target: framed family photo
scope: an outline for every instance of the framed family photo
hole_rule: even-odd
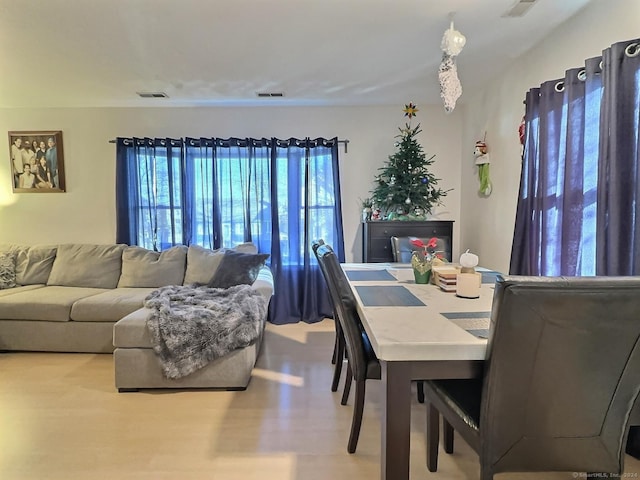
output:
[[[61,131],[8,131],[10,160],[13,186],[13,191],[20,193],[54,193],[65,192],[64,157]]]

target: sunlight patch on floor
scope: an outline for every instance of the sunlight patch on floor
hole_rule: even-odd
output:
[[[284,480],[297,480],[297,473],[296,455],[292,453],[284,453],[282,454],[270,454],[267,456],[251,455],[246,457],[239,456],[227,457],[217,457],[215,461],[215,473],[220,475],[220,478],[227,478],[233,476],[233,478],[241,478],[244,480],[264,480],[265,476],[265,472],[269,472],[269,477]]]
[[[304,387],[304,378],[282,372],[273,371],[260,368],[254,368],[252,372],[252,376],[292,386],[299,387]]]

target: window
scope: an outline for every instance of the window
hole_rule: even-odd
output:
[[[310,251],[311,240],[321,238],[333,246],[340,259],[344,261],[344,254],[339,187],[337,140],[259,139],[135,139],[118,139],[117,195],[118,211],[118,241],[160,251],[176,244],[194,244],[209,248],[231,247],[247,241],[253,242],[261,253],[270,253],[269,261],[275,276],[277,297],[279,289],[284,294],[276,300],[276,309],[286,310],[287,322],[300,320],[317,321],[332,312],[328,300],[320,284],[322,280],[317,268],[309,269],[316,259]],[[296,290],[300,291],[300,305],[281,297]],[[313,306],[306,305],[305,292],[322,291],[308,300]]]

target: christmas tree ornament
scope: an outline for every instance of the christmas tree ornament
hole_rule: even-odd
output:
[[[389,182],[389,185],[395,185],[396,179],[397,178],[393,175],[392,175]]]
[[[420,179],[420,181],[422,184],[426,184],[428,183],[428,179],[424,177]]]
[[[410,203],[411,205],[411,200],[408,196],[405,201],[405,204],[409,205]]]

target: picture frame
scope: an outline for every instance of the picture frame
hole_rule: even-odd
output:
[[[66,191],[62,131],[9,131],[9,158],[12,184],[14,193],[60,193]]]

